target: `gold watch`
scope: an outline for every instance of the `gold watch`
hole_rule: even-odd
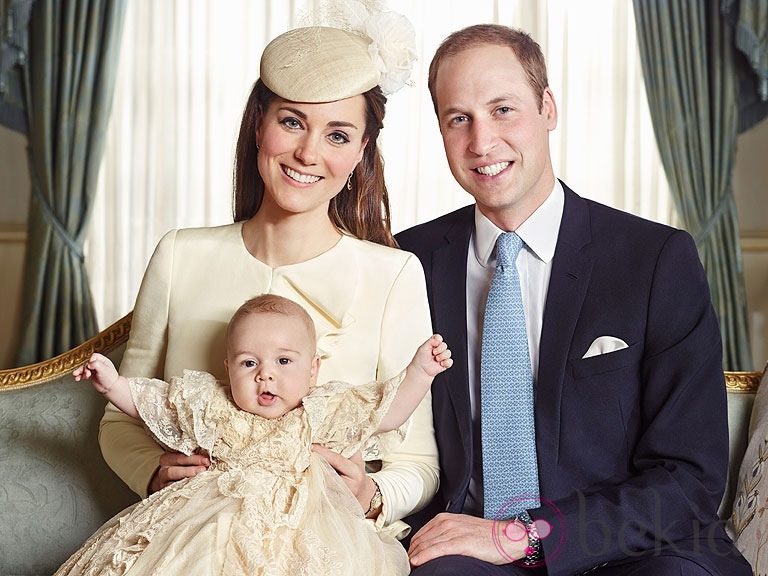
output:
[[[381,491],[378,484],[373,480],[375,487],[375,491],[371,499],[369,507],[365,514],[366,518],[371,512],[381,507],[383,503],[383,499]]]

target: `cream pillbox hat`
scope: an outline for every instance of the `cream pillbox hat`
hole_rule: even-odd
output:
[[[261,58],[260,69],[261,80],[272,92],[285,99],[298,102],[329,102],[361,94],[379,85],[385,95],[392,94],[408,82],[413,63],[416,59],[415,32],[409,20],[402,15],[389,11],[378,11],[367,8],[360,10],[351,25],[347,23],[347,29],[333,26],[308,26],[288,31],[273,39],[265,48]]]
[[[380,73],[368,54],[368,42],[363,37],[340,29],[328,27],[306,27],[292,30],[277,37],[268,44],[262,55],[260,67],[260,76],[265,85],[274,93],[287,100],[299,102],[330,102],[361,94],[379,85]]]

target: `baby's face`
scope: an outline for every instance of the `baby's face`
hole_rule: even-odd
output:
[[[316,346],[305,325],[300,319],[281,313],[251,313],[242,318],[232,327],[229,338],[226,365],[234,401],[241,409],[268,419],[278,418],[299,405],[315,382],[320,361],[315,354]]]

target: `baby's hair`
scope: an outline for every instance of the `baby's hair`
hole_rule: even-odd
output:
[[[297,318],[304,323],[313,342],[316,342],[316,333],[314,323],[309,315],[303,307],[289,299],[275,294],[262,294],[248,300],[240,306],[230,319],[227,330],[227,340],[229,338],[232,328],[238,321],[251,314],[258,313],[269,313],[280,314]]]

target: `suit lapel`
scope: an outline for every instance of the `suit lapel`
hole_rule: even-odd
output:
[[[564,375],[573,334],[588,287],[594,259],[590,246],[591,236],[588,206],[584,200],[563,184],[565,195],[565,204],[554,257],[543,318],[540,346],[538,378],[535,398],[537,446],[540,476],[544,480],[555,473],[558,459],[561,400]]]
[[[471,467],[471,414],[468,384],[466,288],[467,257],[473,225],[474,204],[461,214],[461,218],[447,233],[445,237],[446,243],[432,252],[431,281],[435,324],[434,329],[441,334],[452,348],[454,364],[452,368],[444,373],[443,385],[433,389],[433,394],[439,394],[444,388],[453,407],[460,432],[467,461]]]

